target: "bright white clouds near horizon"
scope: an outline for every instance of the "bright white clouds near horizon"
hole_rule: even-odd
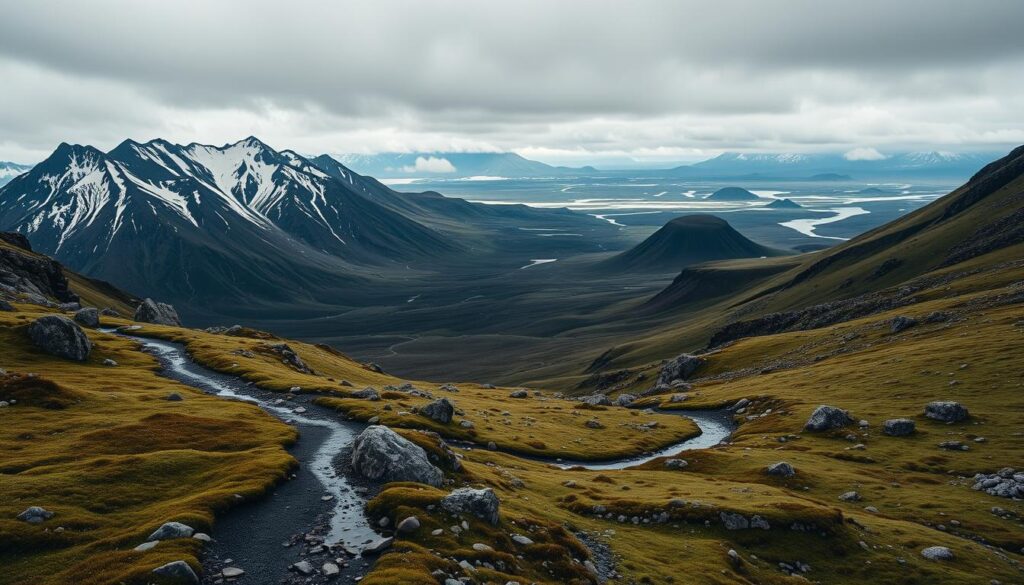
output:
[[[825,3],[809,0],[709,2],[524,1],[348,2],[297,1],[287,6],[268,0],[158,3],[123,0],[70,1],[39,0],[6,12],[0,26],[0,161],[37,162],[63,140],[109,149],[126,138],[222,144],[255,134],[273,146],[307,153],[488,151],[507,150],[557,164],[633,160],[673,162],[706,158],[723,151],[834,152],[863,157],[905,150],[1005,150],[1024,141],[1024,44],[1018,39],[1024,1],[992,0],[980,6],[953,0],[920,0]]]

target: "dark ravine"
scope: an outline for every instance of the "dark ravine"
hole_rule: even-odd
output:
[[[357,553],[380,537],[370,525],[364,514],[366,486],[359,485],[359,479],[347,476],[349,467],[343,458],[352,442],[365,425],[321,414],[309,396],[297,395],[283,405],[275,405],[281,394],[257,389],[234,377],[215,372],[193,362],[183,347],[176,343],[124,335],[140,344],[160,361],[165,376],[208,393],[231,399],[253,402],[274,416],[298,429],[301,437],[289,452],[300,462],[291,479],[274,487],[267,497],[237,506],[218,518],[212,535],[215,540],[205,549],[203,583],[216,583],[223,568],[229,566],[246,570],[239,583],[327,583],[321,569],[324,562],[336,562],[342,573],[332,581],[348,582],[367,573],[373,562]],[[312,576],[304,576],[290,569],[291,564],[307,560],[317,572]],[[308,411],[300,414],[291,411],[301,405]]]

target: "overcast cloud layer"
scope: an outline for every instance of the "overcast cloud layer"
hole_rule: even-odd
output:
[[[670,161],[701,159],[724,150],[785,151],[856,151],[1003,149],[1024,142],[1024,43],[1020,35],[1024,3],[1018,0],[968,2],[948,0],[825,2],[813,0],[729,2],[601,1],[318,2],[300,1],[32,1],[6,7],[0,27],[0,159],[35,163],[63,140],[111,148],[125,138],[223,144],[253,134],[275,146],[310,153],[467,150],[512,150],[553,163],[626,157]]]

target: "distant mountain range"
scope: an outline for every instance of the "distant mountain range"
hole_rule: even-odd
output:
[[[55,257],[73,269],[135,291],[197,308],[219,303],[233,310],[251,301],[276,302],[289,306],[368,302],[380,294],[361,284],[380,280],[381,270],[403,275],[413,265],[433,265],[438,258],[460,257],[469,248],[481,250],[483,237],[474,238],[472,230],[507,217],[515,225],[532,225],[526,221],[602,222],[563,210],[540,210],[517,206],[487,206],[430,194],[396,193],[372,178],[363,177],[327,156],[315,162],[288,150],[278,151],[252,137],[220,147],[199,144],[179,145],[158,139],[142,144],[129,139],[107,153],[90,146],[61,144],[50,157],[0,188],[0,229],[26,234],[36,250]]]
[[[356,154],[342,154],[332,156],[346,166],[360,173],[384,179],[395,178],[440,178],[495,177],[511,178],[532,177],[553,177],[592,174],[597,171],[592,166],[577,168],[554,166],[528,159],[512,152],[474,153],[433,152],[429,153],[384,153],[368,155]]]
[[[841,154],[783,154],[727,152],[708,160],[672,169],[673,173],[682,176],[705,177],[731,177],[754,176],[765,178],[800,178],[828,181],[855,179],[883,176],[913,176],[926,175],[948,177],[968,177],[999,155],[992,153],[957,153],[932,151],[900,153],[872,159],[852,160]]]
[[[5,184],[18,175],[23,173],[31,169],[31,166],[14,163],[12,162],[0,161],[0,186]]]

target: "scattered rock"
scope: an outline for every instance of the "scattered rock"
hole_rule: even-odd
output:
[[[455,514],[469,513],[494,525],[498,524],[500,502],[491,488],[478,489],[470,488],[460,488],[453,491],[441,500],[441,507],[450,513]]]
[[[117,367],[119,363],[114,360],[109,358],[105,358],[103,361],[103,365],[109,367]]]
[[[172,305],[164,303],[157,302],[147,297],[138,307],[134,315],[134,321],[171,326],[181,326],[181,321],[176,311]]]
[[[523,389],[512,391],[509,395],[510,398],[521,399],[528,398],[529,394],[527,390]]]
[[[55,356],[77,361],[84,361],[88,358],[91,351],[92,345],[88,338],[78,325],[66,317],[57,315],[48,315],[36,319],[28,328],[28,334],[34,345],[46,353]]]
[[[584,423],[587,428],[596,429],[600,429],[605,427],[599,420],[595,419],[589,419]]]
[[[912,419],[901,418],[899,419],[892,419],[886,420],[883,424],[883,433],[890,436],[907,436],[913,434],[915,431],[915,423]]]
[[[361,555],[364,556],[377,555],[388,549],[393,543],[393,537],[385,537],[377,540],[369,544],[361,551]]]
[[[833,406],[820,405],[813,413],[805,425],[805,429],[811,431],[823,431],[840,428],[851,424],[853,420],[848,411],[843,410]]]
[[[419,520],[416,516],[411,516],[400,521],[396,527],[396,532],[403,534],[409,534],[414,532],[420,528],[421,524]]]
[[[657,382],[658,385],[668,385],[677,380],[684,380],[690,377],[701,366],[705,363],[705,359],[689,354],[681,354],[666,363],[661,370]]]
[[[580,402],[593,406],[609,406],[612,404],[610,399],[606,395],[600,394],[596,394],[588,396],[580,398]]]
[[[191,585],[199,585],[200,581],[198,577],[189,564],[182,560],[174,561],[153,569],[152,573],[158,576],[172,581],[176,583]]]
[[[284,343],[272,344],[264,346],[267,351],[278,355],[282,358],[282,362],[298,371],[302,373],[313,374],[313,370],[306,364],[290,346]]]
[[[244,575],[246,573],[243,569],[235,567],[224,567],[221,572],[222,577],[227,578],[238,578]]]
[[[859,493],[855,491],[850,491],[842,494],[838,497],[841,501],[852,502],[860,501],[861,497]]]
[[[147,541],[137,546],[132,549],[136,552],[144,552],[150,550],[158,545],[160,541]]]
[[[31,506],[18,515],[16,519],[33,524],[39,524],[51,518],[56,514],[39,506]]]
[[[73,317],[74,321],[85,327],[94,328],[99,327],[99,309],[90,307],[78,310]]]
[[[195,532],[193,528],[182,523],[171,521],[163,524],[147,538],[148,541],[166,540],[180,538],[190,538]]]
[[[451,422],[455,409],[453,404],[446,398],[441,398],[429,403],[420,409],[420,414],[443,424],[447,424]]]
[[[291,565],[290,569],[303,575],[312,575],[315,571],[313,566],[309,561],[302,560]]]
[[[1014,468],[1006,467],[993,474],[976,474],[973,478],[975,482],[971,489],[985,492],[990,495],[1009,498],[1024,498],[1024,472],[1016,472]],[[993,513],[996,513],[997,508],[993,508]]]
[[[381,399],[379,394],[377,390],[371,387],[368,387],[362,390],[355,391],[350,394],[352,398],[357,398],[372,401],[378,401]]]
[[[0,299],[0,311],[11,312],[15,311],[14,307],[6,300]]]
[[[321,570],[326,578],[331,579],[337,577],[340,573],[340,569],[338,565],[332,562],[326,562],[322,565]]]
[[[950,561],[956,557],[949,548],[942,546],[930,546],[921,551],[922,556],[927,559],[937,561]]]
[[[490,552],[494,550],[493,547],[483,543],[472,543],[472,550],[479,552]]]
[[[183,398],[179,393],[173,392],[166,396],[165,400],[170,401],[175,401],[173,402],[181,401],[184,399]]]
[[[790,463],[783,461],[778,462],[768,466],[765,471],[768,475],[787,478],[792,477],[796,475],[796,471]]]
[[[199,541],[208,543],[212,542],[212,538],[206,533],[196,532],[198,533],[193,534],[192,538]]]
[[[626,407],[630,406],[636,399],[636,396],[631,394],[622,394],[617,397],[614,402],[615,406]]]
[[[533,540],[525,536],[517,534],[513,534],[510,539],[517,544],[524,546],[528,546],[534,544]]]
[[[926,405],[924,413],[926,417],[943,422],[958,422],[968,418],[969,414],[968,410],[958,402],[950,401],[933,401]]]
[[[952,450],[967,451],[971,448],[960,441],[951,440],[949,441],[945,441],[938,444],[938,448],[939,447],[946,450]]]
[[[893,335],[915,326],[918,324],[917,320],[911,317],[903,316],[897,316],[890,321],[890,331]]]
[[[665,468],[670,469],[680,469],[685,468],[688,464],[687,460],[682,459],[674,458],[665,460],[664,464]]]
[[[443,476],[441,470],[431,464],[424,450],[385,426],[375,425],[365,429],[355,440],[352,455],[352,465],[356,472],[365,477],[386,482],[399,481],[410,481],[422,483],[437,487],[441,487]]]
[[[725,512],[724,511],[720,513],[720,518],[724,526],[728,530],[734,530],[747,529],[750,525],[748,520],[742,515],[737,513]]]

